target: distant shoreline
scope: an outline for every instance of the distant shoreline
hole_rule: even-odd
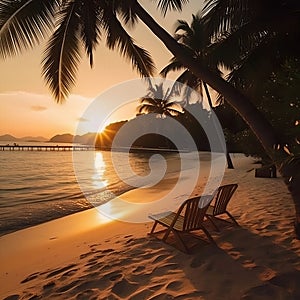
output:
[[[0,150],[3,151],[71,151],[94,150],[104,151],[127,152],[132,152],[136,153],[141,152],[170,152],[174,153],[183,152],[190,152],[186,149],[179,149],[181,150],[176,149],[162,148],[140,147],[113,147],[115,148],[107,147],[102,147],[90,145],[73,144],[67,145],[54,145],[51,143],[53,145],[26,145],[18,144],[14,142],[12,145],[8,143],[4,145],[4,144],[0,145]]]

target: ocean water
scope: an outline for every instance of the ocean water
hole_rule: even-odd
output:
[[[136,187],[131,185],[132,181],[124,182],[124,178],[131,179],[135,176],[131,171],[128,165],[140,176],[148,175],[150,171],[149,163],[150,153],[115,153],[114,161],[113,163],[110,151],[0,151],[0,235],[2,235],[35,225],[89,208],[106,202],[117,195]],[[163,154],[169,160],[177,160],[179,155],[175,153]],[[160,166],[160,160],[155,158],[151,161],[153,165]]]

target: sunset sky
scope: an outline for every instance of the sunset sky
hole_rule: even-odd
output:
[[[0,109],[1,113],[0,124],[0,135],[8,133],[17,137],[29,136],[42,136],[49,138],[58,133],[74,133],[78,122],[85,110],[95,97],[113,86],[134,78],[139,78],[138,74],[132,70],[131,65],[117,53],[106,49],[104,45],[99,45],[95,53],[95,65],[91,71],[86,57],[81,63],[77,79],[77,83],[68,100],[62,104],[57,104],[53,99],[41,76],[41,69],[40,64],[44,46],[42,45],[15,57],[0,61]],[[155,62],[158,72],[166,65],[172,56],[163,45],[140,21],[135,29],[129,31],[139,45],[150,51]],[[190,4],[186,5],[182,13],[174,12],[168,13],[165,19],[156,11],[155,4],[151,1],[144,0],[140,2],[158,22],[173,35],[174,25],[177,19],[191,20],[192,14],[200,10],[202,1],[192,0]],[[135,103],[108,120],[112,122],[133,117],[135,113]]]

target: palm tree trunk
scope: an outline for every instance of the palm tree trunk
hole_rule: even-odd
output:
[[[209,106],[212,111],[213,107],[213,106],[211,97],[206,83],[204,81],[203,84],[206,94]]]
[[[208,102],[209,105],[211,110],[213,110],[212,100],[209,92],[207,84],[204,81],[203,84],[206,94]],[[230,169],[234,169],[233,163],[231,159],[230,154],[229,155],[227,144],[226,146],[226,154],[227,168]]]
[[[280,141],[274,129],[262,114],[258,110],[249,99],[222,78],[209,70],[209,69],[193,59],[177,41],[156,22],[144,9],[136,0],[133,7],[133,8],[140,19],[163,43],[170,52],[180,60],[188,68],[196,75],[218,92],[223,95],[226,100],[237,112],[245,121],[256,136],[272,160],[277,161],[288,156],[288,154],[283,151],[282,147],[277,148],[277,145],[280,145]],[[294,201],[296,213],[296,221],[295,225],[297,237],[300,239],[300,194],[299,190],[300,182],[300,176],[295,177],[295,182],[294,186],[299,188],[297,191],[289,189],[290,190]],[[281,172],[285,179],[288,178],[286,172]],[[276,147],[277,151],[273,151]]]

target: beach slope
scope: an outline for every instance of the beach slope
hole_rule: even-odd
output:
[[[153,223],[128,223],[112,220],[99,214],[95,208],[0,237],[0,299],[232,299],[300,299],[300,242],[294,238],[293,231],[294,210],[292,200],[281,178],[255,178],[253,160],[239,156],[233,158],[235,169],[226,171],[223,183],[238,183],[239,187],[229,206],[230,211],[238,221],[239,227],[225,225],[221,232],[217,232],[207,223],[208,228],[216,242],[217,246],[207,243],[204,237],[202,241],[189,239],[188,243],[195,244],[190,255],[182,253],[175,248],[147,235]],[[126,199],[136,199],[154,196],[148,190],[136,189],[125,194]],[[193,194],[201,193],[201,183]],[[155,196],[159,196],[158,189]]]

